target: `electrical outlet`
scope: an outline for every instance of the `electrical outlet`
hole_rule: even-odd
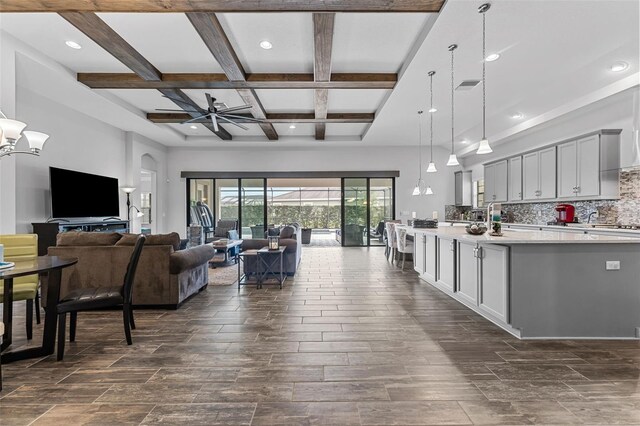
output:
[[[620,261],[606,261],[606,270],[620,270]]]
[[[542,217],[542,211],[540,210],[537,211],[537,216],[540,217]]]

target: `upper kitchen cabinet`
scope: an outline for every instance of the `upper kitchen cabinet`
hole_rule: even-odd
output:
[[[507,201],[508,189],[508,164],[506,159],[498,162],[487,165],[484,167],[485,203],[494,202],[503,202]]]
[[[508,201],[521,201],[523,188],[522,187],[522,157],[518,156],[508,160],[508,177],[507,181],[508,185]]]
[[[579,139],[563,143],[558,146],[558,198],[564,198],[618,197],[619,132],[611,131],[602,131],[601,133],[589,135]]]
[[[556,197],[556,146],[522,155],[522,176],[523,200],[552,199]]]

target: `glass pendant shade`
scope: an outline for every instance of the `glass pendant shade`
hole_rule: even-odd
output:
[[[459,164],[456,154],[451,154],[446,165],[449,166],[458,166]]]
[[[23,135],[28,140],[29,146],[31,150],[38,150],[36,151],[42,150],[44,144],[50,136],[41,132],[29,131],[24,131]]]
[[[419,196],[421,193],[419,186],[420,185],[416,185],[414,189],[413,188],[412,196]]]
[[[437,172],[437,169],[434,162],[430,162],[426,171],[428,173],[433,173]]]
[[[484,140],[481,140],[476,153],[477,154],[481,155],[482,154],[487,154],[493,152],[492,148],[491,148],[488,140],[486,139],[482,139]]]
[[[8,142],[4,136],[4,134],[1,128],[0,129],[0,148],[5,147],[3,146],[8,145]]]
[[[20,138],[22,130],[26,127],[25,123],[15,120],[5,118],[0,120],[0,127],[2,130],[4,138],[14,140],[16,140]]]
[[[433,192],[430,186],[428,186],[425,192],[425,195],[433,195]]]

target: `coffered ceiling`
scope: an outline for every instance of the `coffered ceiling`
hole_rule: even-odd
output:
[[[404,1],[362,0],[347,2],[262,0],[237,2],[208,1],[64,1],[67,12],[76,9],[93,14],[162,75],[159,80],[144,80],[78,28],[48,7],[56,1],[5,0],[1,1],[0,29],[59,63],[81,79],[75,84],[83,88],[61,99],[62,82],[45,87],[30,79],[42,95],[54,97],[72,107],[105,102],[120,110],[117,126],[138,131],[167,145],[215,146],[224,142],[203,125],[166,123],[177,118],[150,116],[158,108],[176,108],[157,88],[161,85],[178,90],[193,101],[194,110],[206,108],[204,93],[210,93],[230,107],[248,102],[243,88],[253,87],[251,95],[259,101],[271,130],[250,123],[248,131],[225,125],[233,143],[259,144],[277,137],[278,143],[297,145],[317,144],[319,123],[324,125],[325,144],[404,145],[417,143],[417,110],[427,108],[428,90],[427,72],[435,69],[434,84],[434,144],[450,145],[450,43],[457,43],[455,81],[481,78],[481,20],[476,8],[483,2],[449,0],[440,10],[442,2],[427,0]],[[487,115],[489,136],[496,140],[504,139],[563,114],[639,84],[639,2],[632,0],[609,2],[582,1],[494,0],[487,16],[487,50],[501,55],[499,60],[487,64]],[[456,92],[455,143],[457,152],[469,151],[480,137],[481,95],[480,85],[468,92]],[[229,66],[217,60],[186,13],[213,12],[244,74],[244,80],[229,82]],[[316,65],[318,28],[314,28],[314,13],[334,12],[330,57],[330,81],[323,84]],[[341,88],[329,88],[325,111],[318,107],[318,96],[327,85]],[[610,66],[620,60],[630,65],[622,72],[612,72]],[[74,51],[63,44],[71,39],[83,47]],[[274,47],[265,51],[258,44],[268,39]],[[79,112],[91,115],[92,111],[78,107]],[[40,13],[13,13],[27,9]],[[140,13],[128,13],[138,6]]]

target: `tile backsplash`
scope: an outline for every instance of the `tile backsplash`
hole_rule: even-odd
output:
[[[567,202],[575,206],[579,222],[587,222],[589,214],[598,211],[598,218],[592,218],[592,222],[607,224],[617,223],[625,225],[634,224],[640,224],[640,168],[620,171],[620,200],[595,200]],[[509,217],[509,221],[531,224],[543,224],[556,219],[556,213],[554,209],[558,202],[542,202],[540,203],[502,204],[503,212]],[[459,218],[460,211],[453,206],[446,206],[446,220],[454,220]]]

